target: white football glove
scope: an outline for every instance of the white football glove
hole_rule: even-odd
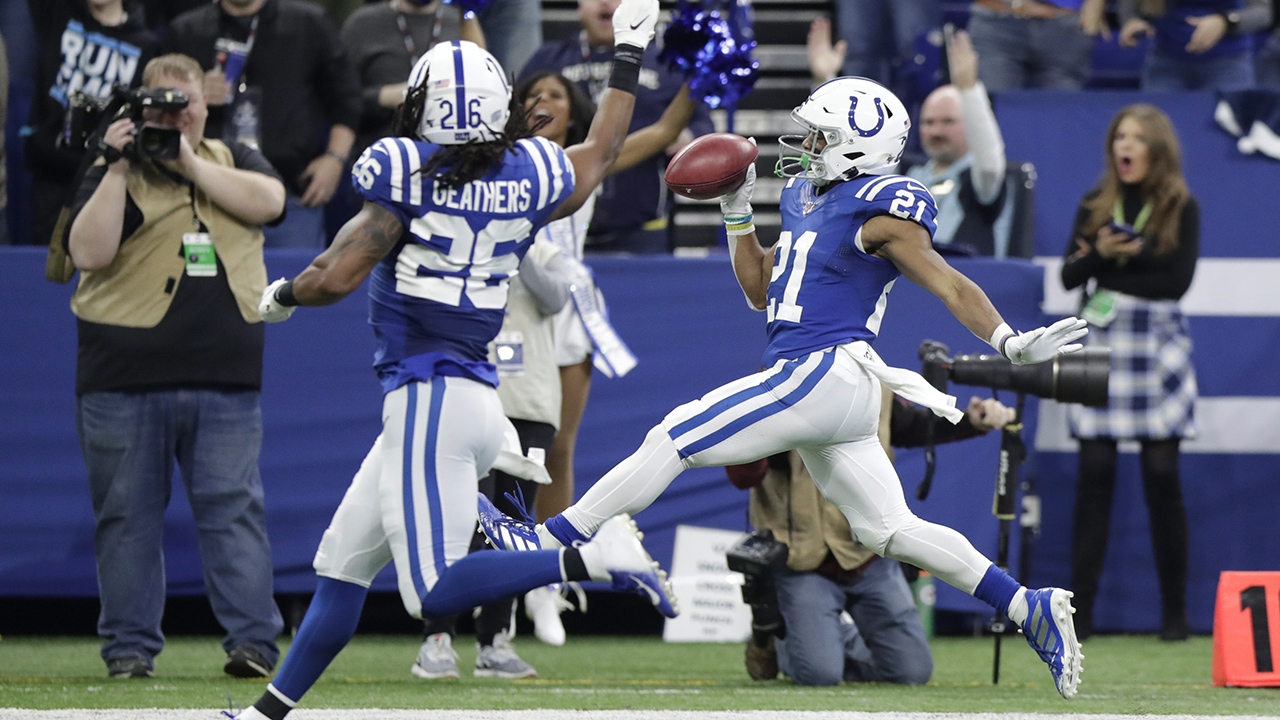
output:
[[[1011,363],[1019,365],[1032,364],[1047,361],[1059,354],[1067,354],[1082,349],[1083,344],[1073,342],[1087,335],[1087,324],[1085,320],[1070,316],[1047,327],[1041,327],[1026,333],[1016,334],[1005,323],[998,329],[992,339],[992,343]]]
[[[296,306],[284,306],[277,300],[276,295],[277,289],[288,281],[284,278],[280,278],[267,286],[262,295],[258,308],[259,313],[263,322],[268,323],[281,322],[288,319],[296,309]]]
[[[748,168],[746,176],[741,186],[732,192],[720,197],[720,204],[722,215],[739,217],[753,214],[753,210],[750,202],[753,192],[757,174],[754,162]]]
[[[643,49],[647,47],[654,35],[659,12],[659,0],[621,0],[612,17],[615,47],[624,44],[631,45]]]

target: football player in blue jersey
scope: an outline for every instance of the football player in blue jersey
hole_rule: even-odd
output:
[[[670,603],[670,588],[643,546],[630,518],[611,519],[589,543],[577,548],[520,554],[467,552],[475,528],[477,484],[499,458],[508,424],[496,392],[497,376],[486,349],[500,328],[510,281],[540,225],[575,212],[620,153],[631,115],[642,53],[654,34],[658,0],[624,0],[614,16],[617,49],[610,84],[585,141],[567,152],[545,138],[531,137],[501,66],[486,51],[466,41],[437,44],[415,64],[392,136],[365,150],[351,172],[356,189],[365,199],[362,210],[341,229],[333,245],[292,281],[278,280],[265,290],[259,310],[266,322],[286,320],[299,305],[332,305],[369,279],[370,319],[376,339],[375,368],[384,390],[383,428],[324,534],[314,560],[318,578],[316,593],[279,673],[256,704],[237,715],[238,720],[282,720],[354,634],[369,585],[387,562],[394,562],[404,607],[415,617],[454,613],[556,582],[593,580],[646,589],[653,601]]]
[[[573,546],[588,539],[611,516],[645,509],[685,468],[739,464],[796,448],[825,497],[842,509],[857,539],[880,555],[913,564],[998,608],[1023,629],[1029,643],[1049,666],[1060,695],[1070,699],[1078,688],[1082,655],[1073,629],[1069,591],[1052,588],[1029,591],[983,556],[957,531],[917,518],[907,507],[900,482],[876,435],[882,385],[956,422],[963,416],[952,398],[934,389],[915,372],[888,367],[872,349],[893,283],[902,275],[938,296],[957,319],[1014,364],[1036,363],[1079,349],[1086,325],[1073,317],[1023,334],[1013,332],[978,286],[948,265],[932,248],[936,208],[929,191],[915,180],[894,174],[911,124],[904,106],[890,91],[868,79],[844,77],[823,84],[791,115],[808,133],[784,138],[779,173],[788,179],[781,196],[782,232],[775,246],[762,248],[755,234],[750,203],[755,168],[739,189],[721,199],[735,273],[751,307],[767,312],[769,341],[760,373],[732,382],[674,410],[648,434],[640,448],[596,483],[572,508],[532,529],[483,508],[480,520],[492,537],[524,532],[545,547]]]

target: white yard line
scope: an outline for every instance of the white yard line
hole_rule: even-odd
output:
[[[1029,712],[976,712],[969,714],[962,712],[819,712],[766,710],[741,712],[674,710],[297,710],[289,713],[289,720],[636,720],[1145,720],[1239,720],[1242,715],[1123,715],[1033,714]],[[161,710],[157,707],[138,710],[21,710],[17,708],[0,708],[0,720],[215,720],[221,717],[218,710]]]

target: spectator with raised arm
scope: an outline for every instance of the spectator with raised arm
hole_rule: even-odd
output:
[[[626,171],[607,177],[601,186],[593,217],[585,242],[585,253],[660,254],[670,252],[674,243],[668,227],[668,215],[672,197],[662,180],[668,158],[695,137],[713,131],[708,108],[700,102],[687,129],[668,149]],[[613,55],[613,30],[610,19],[620,0],[578,0],[578,12],[582,27],[581,33],[541,46],[518,75],[521,83],[542,69],[558,72],[576,83],[597,105],[605,88]],[[646,51],[640,77],[635,109],[629,131],[633,132],[656,122],[679,92],[684,80],[680,73],[658,60],[658,48],[650,47]]]
[[[952,84],[937,88],[925,100],[920,113],[920,140],[928,160],[922,163],[907,163],[903,174],[921,181],[932,193],[938,205],[938,230],[934,237],[934,246],[959,254],[1004,257],[1008,255],[1010,240],[1008,222],[998,223],[1008,203],[1005,145],[985,88],[979,78],[979,59],[967,32],[960,30],[948,35],[947,48]]]

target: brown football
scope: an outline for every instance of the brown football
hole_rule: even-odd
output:
[[[755,161],[758,155],[758,147],[747,138],[731,133],[711,133],[697,138],[674,156],[666,169],[664,179],[667,186],[680,195],[693,199],[704,200],[713,199],[737,189],[743,181],[749,168]]]

